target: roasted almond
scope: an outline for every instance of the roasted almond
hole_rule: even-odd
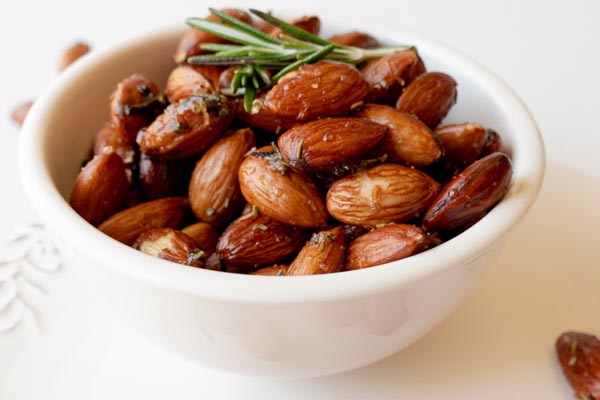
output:
[[[273,264],[283,260],[295,254],[302,245],[305,239],[304,233],[299,229],[279,222],[261,213],[255,211],[238,218],[227,227],[219,239],[216,252],[227,266],[244,266],[253,267]]]
[[[162,159],[178,159],[197,154],[212,144],[215,140],[230,124],[234,115],[234,103],[225,96],[219,95],[204,94],[189,97],[169,106],[148,128],[141,131],[137,138],[141,151],[151,157]]]
[[[244,199],[239,188],[238,175],[239,168],[247,152],[255,146],[255,139],[252,130],[248,128],[243,128],[229,133],[211,146],[198,162],[193,172],[189,185],[189,191],[190,205],[197,218],[216,227],[231,219],[240,209],[244,203]]]
[[[207,255],[207,257],[214,253],[216,251],[216,247],[220,234],[210,224],[203,222],[198,222],[188,226],[181,230],[184,233],[190,237],[195,241],[199,248],[203,250]]]
[[[115,214],[100,225],[98,229],[116,240],[128,245],[132,245],[139,236],[145,231],[154,228],[176,228],[181,225],[188,209],[188,199],[181,197],[169,197],[143,203],[133,207],[126,209]]]
[[[503,150],[502,142],[501,138],[498,133],[493,130],[488,128],[486,131],[486,136],[481,156],[486,156],[495,152],[502,152]]]
[[[405,224],[390,224],[357,237],[349,246],[346,256],[345,270],[352,270],[366,268],[402,259],[418,253],[426,249],[430,243],[427,236],[422,229],[413,225]]]
[[[358,118],[341,117],[337,118],[327,118],[309,122],[293,127],[280,136],[278,140],[278,146],[283,159],[287,163],[294,169],[310,171],[327,171],[344,162],[355,159],[361,156],[377,145],[385,137],[387,130],[386,126]]]
[[[298,18],[291,21],[290,24],[305,31],[315,35],[319,34],[321,25],[319,17],[315,16],[305,16]],[[267,33],[273,37],[280,38],[281,33],[286,33],[280,28],[278,27],[274,27]]]
[[[593,335],[579,332],[569,331],[560,335],[556,341],[555,346],[558,359],[564,374],[575,392],[575,398],[583,400],[589,400],[600,399],[600,340]]]
[[[26,117],[30,110],[33,105],[33,101],[28,101],[21,104],[17,107],[11,112],[11,119],[19,125],[23,125],[24,122]]]
[[[74,44],[70,48],[66,49],[59,61],[59,65],[58,67],[59,71],[62,71],[70,65],[81,57],[86,54],[90,51],[90,47],[87,43],[79,42]]]
[[[494,153],[475,162],[453,178],[436,197],[429,207],[423,219],[423,227],[428,231],[445,231],[473,223],[481,218],[489,210],[498,203],[508,190],[512,172],[511,160],[504,153]]]
[[[115,153],[97,155],[82,169],[76,179],[70,195],[70,205],[76,212],[92,225],[96,226],[126,206],[128,197],[128,191],[130,183],[126,171],[126,167],[120,156]]]
[[[287,271],[290,266],[283,264],[277,264],[270,266],[266,267],[250,272],[251,275],[274,276],[283,276],[287,275]]]
[[[407,85],[419,75],[425,72],[424,66],[415,49],[407,49],[409,50],[400,51],[369,61],[366,66],[362,68],[361,72],[370,89],[369,93],[366,99],[367,102],[389,104],[397,100],[403,89]]]
[[[379,42],[372,36],[363,32],[356,31],[352,31],[341,34],[333,36],[328,39],[329,42],[344,46],[349,46],[367,49],[374,48],[379,46]]]
[[[203,267],[206,257],[206,253],[199,248],[193,239],[184,233],[170,228],[154,228],[144,232],[138,237],[133,246],[136,249],[148,255],[177,263],[194,267]]]
[[[165,93],[170,103],[176,103],[181,100],[197,94],[206,94],[214,92],[215,90],[211,81],[195,68],[188,65],[180,65],[173,70],[168,76],[166,86]]]
[[[249,126],[256,129],[276,134],[279,134],[287,130],[298,122],[293,118],[286,118],[278,116],[264,106],[264,97],[266,93],[258,94],[251,111],[246,111],[242,102],[239,102],[237,107],[236,118],[240,121]]]
[[[240,167],[238,175],[242,193],[247,202],[257,206],[261,212],[280,222],[295,226],[306,228],[322,227],[326,225],[328,216],[322,196],[318,189],[309,176],[303,173],[294,171],[283,166],[277,153],[272,152],[272,148],[267,148],[246,157]]]
[[[201,47],[203,43],[224,43],[226,40],[206,32],[191,27],[184,35],[179,42],[174,57],[176,63],[185,63],[188,57],[201,54],[205,52]],[[251,23],[252,19],[248,13],[239,9],[221,9],[222,12],[239,20],[246,23]],[[221,22],[220,18],[213,14],[210,14],[205,18],[214,22]]]
[[[345,114],[361,103],[367,94],[369,89],[360,72],[354,67],[345,63],[325,60],[310,64],[305,64],[283,76],[273,88],[269,90],[265,98],[265,106],[279,117],[288,118],[293,118],[300,121]]]
[[[123,162],[129,165],[135,161],[136,157],[136,152],[132,143],[129,139],[118,132],[109,124],[104,124],[96,134],[93,149],[94,154],[97,155],[115,152],[122,158]]]
[[[438,160],[442,155],[442,148],[438,140],[429,128],[416,118],[406,113],[400,111],[390,106],[374,104],[366,104],[353,115],[389,127],[382,145],[382,150],[387,156],[390,161],[417,167],[423,167],[431,164]]]
[[[111,121],[115,129],[125,138],[131,142],[135,141],[137,135],[139,130],[149,125],[163,109],[164,105],[164,99],[158,95],[159,91],[156,85],[140,74],[134,74],[121,81],[112,95],[112,99],[110,105],[110,113]]]
[[[153,159],[142,153],[137,170],[138,172],[138,180],[142,187],[147,200],[153,200],[158,198],[178,195],[182,194],[181,187],[185,185],[187,187],[186,175],[189,179],[189,170],[186,171],[187,167],[186,163],[179,161]]]
[[[396,104],[396,108],[400,110],[414,115],[432,129],[438,125],[448,113],[451,107],[456,103],[457,93],[455,80],[450,76],[444,73],[438,72],[426,72],[415,78],[405,89],[399,98]]]
[[[423,172],[410,168],[394,164],[383,164],[348,176],[337,181],[332,185],[327,194],[327,209],[333,217],[347,224],[369,227],[392,222],[403,222],[419,216],[432,202],[439,190],[440,185]]]
[[[345,233],[343,227],[337,227],[332,229],[315,233],[300,251],[288,269],[287,276],[313,275],[337,272],[343,269],[345,253]]]
[[[445,151],[442,161],[447,167],[454,168],[463,168],[469,165],[479,158],[483,150],[487,136],[485,128],[479,124],[468,122],[463,123],[446,125],[439,127],[435,131],[442,143]]]

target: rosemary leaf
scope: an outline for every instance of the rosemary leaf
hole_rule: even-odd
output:
[[[254,9],[250,9],[250,12],[256,15],[267,22],[275,26],[280,28],[284,31],[299,39],[307,41],[316,44],[325,46],[331,44],[331,43],[321,38],[293,25],[288,23],[273,16],[269,13],[267,13]]]
[[[250,112],[252,108],[252,104],[255,98],[256,92],[256,91],[253,86],[250,85],[245,87],[244,100],[244,108],[246,112]]]
[[[281,41],[274,37],[267,34],[244,22],[232,17],[231,16],[213,8],[209,8],[210,12],[229,24],[235,27],[240,31],[245,32],[255,37],[260,39],[265,42],[276,44],[281,44]]]
[[[328,54],[332,52],[335,47],[335,44],[329,44],[318,51],[314,53],[287,66],[280,70],[276,75],[272,77],[272,82],[277,82],[282,76],[304,64],[312,63],[320,60],[324,58]]]
[[[275,43],[267,42],[252,35],[240,30],[222,23],[215,22],[199,18],[189,18],[185,21],[188,25],[197,29],[207,32],[224,39],[237,43],[245,45],[254,45],[277,48],[276,47]]]

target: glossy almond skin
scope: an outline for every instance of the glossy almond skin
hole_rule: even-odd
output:
[[[168,76],[166,86],[165,93],[170,103],[176,103],[195,94],[205,94],[214,92],[215,89],[211,81],[199,71],[193,67],[188,65],[180,65],[173,70]]]
[[[575,392],[575,398],[580,399],[591,400],[600,398],[600,340],[593,335],[579,332],[570,331],[562,334],[556,339],[555,348],[559,362],[564,374]]]
[[[243,266],[254,267],[273,264],[283,260],[295,254],[304,242],[305,237],[302,231],[294,227],[279,222],[261,213],[254,214],[250,213],[238,218],[227,227],[219,239],[216,252],[218,256],[227,266]]]
[[[367,49],[374,48],[379,46],[379,42],[372,36],[366,33],[357,31],[352,31],[341,34],[333,36],[328,39],[329,42],[345,46],[349,46]]]
[[[499,202],[508,190],[508,186],[512,175],[512,168],[510,159],[504,153],[494,153],[475,162],[453,178],[443,189],[431,204],[423,218],[423,227],[428,231],[445,231],[474,223]]]
[[[206,32],[198,30],[194,28],[190,28],[184,35],[179,42],[174,56],[175,62],[180,63],[185,63],[188,57],[201,54],[205,52],[201,47],[202,44],[207,43],[223,43],[227,41],[223,39]],[[245,11],[237,9],[222,9],[221,11],[237,19],[247,23],[251,23],[251,16]],[[219,22],[220,18],[211,13],[205,18],[211,21]]]
[[[283,76],[273,88],[266,95],[264,105],[279,117],[288,118],[293,118],[299,121],[303,121],[345,114],[362,101],[368,93],[369,89],[360,72],[354,67],[348,64],[328,60],[317,62],[313,64],[305,64]]]
[[[70,205],[76,212],[92,225],[96,226],[126,206],[128,197],[128,191],[130,184],[126,171],[126,167],[120,156],[115,153],[96,155],[80,172],[76,179],[70,195]]]
[[[344,162],[349,161],[361,156],[379,144],[387,132],[387,128],[380,124],[358,118],[344,117],[337,118],[327,118],[309,122],[295,126],[287,131],[279,137],[278,144],[283,160],[297,170],[314,171],[327,171]]]
[[[426,249],[430,243],[424,231],[420,228],[413,225],[405,224],[390,224],[369,232],[358,237],[349,245],[346,257],[345,270],[353,270],[371,267],[402,259],[418,253]]]
[[[216,251],[216,247],[220,234],[210,224],[203,222],[198,222],[182,229],[181,231],[193,239],[197,246],[207,254],[207,257],[211,255]]]
[[[110,119],[115,129],[128,141],[134,142],[139,131],[150,124],[161,111],[162,104],[150,101],[159,93],[156,85],[140,74],[134,74],[120,81],[112,95],[112,99],[110,105]]]
[[[115,152],[122,158],[123,162],[129,165],[133,163],[136,157],[136,152],[132,142],[118,132],[109,124],[104,124],[96,134],[93,149],[93,153],[97,155]]]
[[[180,193],[179,189],[186,175],[185,164],[178,161],[153,159],[142,153],[140,159],[138,166],[138,180],[141,185],[147,200],[152,200],[164,197],[173,196]],[[189,170],[187,175],[189,178]]]
[[[272,276],[283,276],[287,275],[287,273],[289,266],[284,264],[277,264],[270,266],[266,267],[250,272],[251,275]]]
[[[242,194],[248,203],[256,205],[261,212],[283,223],[304,228],[311,228],[324,227],[327,222],[328,215],[322,196],[318,189],[308,175],[289,169],[282,169],[280,161],[276,159],[276,153],[269,153],[265,155],[251,154],[245,158],[240,167],[238,175]]]
[[[181,264],[199,268],[204,266],[204,262],[206,255],[202,250],[198,248],[194,240],[184,233],[170,228],[154,228],[144,232],[138,237],[133,246],[134,248],[152,256]]]
[[[33,105],[33,101],[28,101],[23,103],[18,106],[11,112],[11,119],[19,125],[23,125],[24,122],[26,117],[29,112],[29,111]]]
[[[443,144],[445,152],[442,162],[449,166],[462,167],[466,167],[478,159],[482,152],[485,144],[487,135],[486,130],[482,125],[470,122],[446,125],[436,129],[436,133]]]
[[[203,94],[205,95],[196,95],[182,100],[178,103],[170,105],[148,128],[141,131],[137,138],[141,151],[151,157],[162,159],[179,159],[197,154],[212,144],[215,140],[229,125],[233,119],[234,114],[233,101],[224,96]]]
[[[428,127],[416,118],[406,113],[400,111],[390,106],[375,104],[366,104],[358,110],[354,115],[388,127],[387,133],[382,145],[382,150],[387,156],[389,160],[395,162],[410,166],[423,167],[431,164],[438,160],[442,155],[443,151],[439,141]]]
[[[456,82],[452,77],[444,73],[438,72],[426,72],[415,78],[403,91],[396,104],[396,108],[400,110],[416,116],[420,120],[432,129],[439,125],[451,108],[456,103],[457,95]]]
[[[140,204],[117,213],[102,223],[98,229],[116,240],[128,245],[132,245],[141,233],[153,228],[177,228],[183,223],[188,207],[188,199],[181,197],[168,197]]]
[[[289,267],[287,273],[288,276],[313,275],[338,272],[343,268],[345,256],[345,233],[343,227],[335,227],[335,228],[313,234],[311,238],[304,246]]]
[[[316,16],[305,16],[292,20],[290,23],[295,26],[315,35],[319,35],[321,24],[320,19]],[[268,32],[268,34],[274,37],[279,38],[282,33],[284,33],[283,30],[277,27],[272,27]]]
[[[337,181],[332,185],[327,194],[327,209],[332,217],[347,224],[370,227],[392,222],[403,222],[416,217],[426,210],[439,191],[440,185],[426,174],[414,169],[394,164],[383,164],[348,176]]]
[[[236,118],[243,123],[253,128],[264,131],[276,134],[280,134],[286,131],[295,125],[297,122],[295,118],[287,117],[280,117],[264,106],[264,98],[267,93],[260,93],[254,103],[256,106],[249,112],[245,110],[242,102],[239,102],[236,113]]]
[[[66,50],[60,58],[58,67],[59,71],[62,71],[78,59],[90,51],[90,47],[87,43],[79,42],[74,44]]]
[[[425,72],[425,68],[420,58],[414,49],[407,49],[409,50],[399,51],[394,53],[368,62],[366,66],[362,68],[361,72],[370,89],[369,93],[366,99],[367,102],[389,104],[397,100],[403,89],[418,76]]]
[[[493,130],[488,128],[486,131],[486,136],[485,141],[481,155],[482,156],[486,156],[495,152],[503,152],[503,147],[501,138],[498,133]]]
[[[253,132],[248,128],[243,128],[229,133],[211,146],[198,162],[193,172],[189,185],[189,197],[192,210],[198,219],[217,227],[228,221],[238,212],[245,202],[240,190],[238,179],[238,170],[247,152],[251,150],[256,144]]]

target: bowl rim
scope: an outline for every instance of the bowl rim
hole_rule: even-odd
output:
[[[204,298],[230,302],[279,303],[313,302],[364,296],[371,293],[392,290],[400,285],[413,285],[434,275],[469,263],[483,255],[497,242],[503,240],[522,219],[534,202],[541,188],[545,166],[544,148],[539,130],[532,116],[518,95],[489,70],[460,52],[426,36],[399,28],[364,21],[356,27],[365,26],[370,33],[382,37],[402,37],[437,54],[468,72],[481,85],[486,86],[500,104],[504,113],[509,113],[516,131],[513,140],[516,151],[512,163],[519,162],[518,174],[514,171],[510,190],[502,201],[482,219],[457,237],[417,255],[373,268],[323,275],[291,277],[270,277],[227,273],[186,267],[149,256],[113,240],[79,217],[60,194],[54,184],[47,168],[47,156],[44,151],[45,120],[50,117],[53,102],[59,101],[65,88],[100,60],[117,56],[130,48],[171,35],[182,34],[184,27],[180,24],[145,33],[115,46],[98,50],[87,55],[58,77],[34,104],[22,129],[19,150],[19,170],[24,187],[30,201],[44,222],[54,234],[86,256],[128,275],[158,286]],[[327,17],[325,21],[344,27],[349,22]],[[112,255],[112,259],[107,260],[106,254]],[[94,243],[83,247],[81,243]]]

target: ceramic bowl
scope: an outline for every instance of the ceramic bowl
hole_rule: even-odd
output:
[[[429,70],[450,73],[458,83],[458,101],[444,122],[476,121],[500,133],[512,156],[514,172],[509,192],[495,208],[468,230],[442,245],[406,259],[373,268],[327,275],[296,277],[269,277],[242,275],[191,268],[149,257],[106,236],[77,215],[69,206],[68,198],[72,184],[91,147],[95,133],[108,116],[108,99],[117,82],[136,71],[163,85],[169,72],[174,66],[172,54],[185,28],[180,26],[147,35],[114,47],[92,53],[64,72],[36,102],[23,129],[20,150],[20,173],[29,198],[69,262],[67,266],[80,272],[81,283],[100,298],[141,335],[172,352],[206,366],[235,373],[273,377],[308,377],[335,373],[360,367],[394,354],[424,336],[452,312],[478,283],[513,228],[522,220],[539,192],[544,170],[544,151],[538,128],[527,109],[515,93],[497,77],[475,62],[442,44],[400,29],[324,18],[322,25],[332,33],[356,29],[371,33],[383,42],[416,44]]]

